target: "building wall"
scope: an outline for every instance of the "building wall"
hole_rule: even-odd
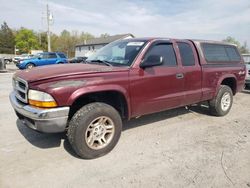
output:
[[[104,46],[106,45],[91,45],[89,46],[79,46],[75,48],[75,57],[87,57],[89,56]]]
[[[82,46],[79,46],[75,48],[75,57],[87,57],[89,56],[107,44],[102,45],[104,44],[101,45],[94,45],[84,46],[86,45]],[[120,39],[127,39],[134,38],[130,35],[128,36],[127,36],[123,38]]]

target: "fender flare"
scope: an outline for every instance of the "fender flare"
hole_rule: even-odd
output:
[[[224,80],[228,78],[232,78],[235,79],[236,83],[237,82],[237,78],[236,77],[234,74],[226,74],[222,76],[221,76],[218,81],[217,84],[215,94],[216,96],[218,92],[221,84],[223,81]],[[237,83],[236,85],[236,88],[235,88],[237,92]]]
[[[128,115],[128,119],[130,119],[131,115],[131,111],[130,100],[129,94],[126,89],[118,85],[101,85],[103,86],[92,87],[94,86],[89,86],[81,88],[78,89],[73,92],[68,99],[67,102],[70,106],[79,98],[85,95],[98,92],[111,91],[119,92],[122,96],[123,95],[125,100],[127,104]]]

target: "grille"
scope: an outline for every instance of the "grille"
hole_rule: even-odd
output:
[[[29,102],[28,101],[27,97],[28,85],[26,81],[22,79],[17,77],[18,78],[13,78],[13,86],[15,93],[16,98],[22,102],[25,103]]]

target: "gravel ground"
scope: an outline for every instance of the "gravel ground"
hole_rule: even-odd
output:
[[[209,116],[207,107],[194,106],[189,109],[181,108],[145,116],[125,123],[123,132],[120,141],[112,152],[105,156],[94,160],[83,160],[75,156],[64,134],[43,134],[35,132],[24,126],[16,117],[8,99],[8,95],[11,90],[11,73],[1,73],[0,78],[0,126],[1,130],[0,143],[0,187],[70,187],[195,187],[250,187],[250,90],[237,94],[231,111],[226,117],[217,117]]]

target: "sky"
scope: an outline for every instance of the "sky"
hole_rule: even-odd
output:
[[[62,0],[0,0],[1,7],[0,14],[0,23],[6,21],[10,28],[17,28],[24,27],[38,31],[46,31],[46,23],[45,19],[46,5],[48,2],[50,10],[53,15],[53,24],[51,27],[52,32],[59,34],[64,29],[71,31],[88,32],[98,37],[101,33],[107,33],[111,35],[119,34],[130,33],[138,37],[148,37],[155,36],[173,38],[191,38],[198,39],[221,40],[230,35],[242,43],[246,40],[250,48],[250,0],[150,0]]]

